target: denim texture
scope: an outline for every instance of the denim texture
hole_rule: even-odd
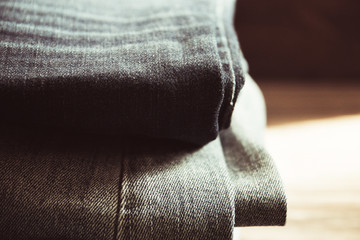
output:
[[[247,67],[232,26],[234,0],[176,0],[86,1],[15,0],[0,2],[0,231],[0,239],[185,239],[231,239],[234,226],[284,225],[286,217],[286,199],[281,181],[271,158],[262,146],[265,126],[265,106],[260,90],[248,75],[243,89],[244,77]]]
[[[176,141],[141,138],[123,138],[112,136],[73,134],[57,132],[40,132],[36,130],[3,128],[0,140],[0,162],[1,166],[0,183],[0,239],[231,239],[234,226],[284,225],[286,217],[286,200],[281,181],[271,158],[262,146],[265,117],[263,101],[260,91],[249,77],[244,88],[241,92],[234,113],[234,117],[230,128],[222,132],[216,140],[200,147]]]
[[[14,122],[33,127],[56,127],[63,130],[110,134],[139,135],[161,138],[181,140],[202,145],[216,138],[220,130],[229,127],[233,107],[243,83],[243,72],[241,68],[239,44],[233,28],[232,20],[234,8],[234,0],[184,0],[180,2],[173,0],[132,0],[76,1],[30,0],[0,1],[0,50],[1,54],[0,69],[0,107],[2,115],[1,121]]]

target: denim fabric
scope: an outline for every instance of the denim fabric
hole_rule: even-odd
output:
[[[231,128],[222,132],[220,137],[202,147],[198,147],[177,141],[101,136],[55,132],[47,133],[35,130],[2,128],[0,139],[0,239],[231,239],[234,226],[274,225],[283,225],[286,217],[286,201],[281,182],[271,158],[262,147],[262,139],[265,120],[263,100],[259,90],[250,77],[244,86],[235,109]]]
[[[226,162],[230,173],[230,178],[232,183],[235,188],[235,226],[284,225],[286,220],[286,198],[279,175],[271,157],[264,148],[264,139],[263,139],[266,122],[265,105],[264,100],[257,86],[250,76],[246,74],[245,79],[247,79],[246,84],[240,94],[230,129],[222,132],[220,137]]]
[[[177,139],[202,145],[216,138],[220,130],[228,127],[235,102],[243,83],[243,73],[240,63],[240,51],[232,23],[234,0],[153,0],[149,1],[137,0],[72,1],[34,0],[0,1],[0,97],[1,121],[14,122],[33,127],[56,127],[64,130],[111,134],[143,135],[158,138]]]
[[[271,158],[264,149],[262,136],[265,125],[265,109],[261,93],[250,77],[242,90],[245,66],[232,25],[234,0],[159,0],[143,1],[109,0],[95,1],[9,0],[0,2],[0,224],[0,239],[231,239],[234,226],[283,225],[286,217],[286,201],[281,182]]]

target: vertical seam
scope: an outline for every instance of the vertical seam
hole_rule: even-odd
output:
[[[219,113],[218,118],[218,124],[219,130],[221,130],[228,127],[230,123],[231,115],[235,102],[237,84],[235,75],[231,50],[229,44],[227,31],[225,27],[224,8],[224,2],[221,0],[217,0],[215,4],[216,10],[215,16],[216,18],[216,36],[217,44],[222,44],[221,48],[217,46],[219,56],[223,86],[223,99],[221,104]],[[227,65],[227,68],[224,66]]]
[[[117,198],[118,202],[117,204],[115,220],[114,225],[114,234],[113,239],[116,240],[119,233],[119,224],[120,210],[120,206],[122,201],[121,197],[123,185],[124,171],[124,163],[125,159],[124,154],[123,152],[120,158],[120,168],[118,184],[118,191]]]
[[[229,69],[232,87],[232,93],[230,102],[230,106],[234,106],[234,101],[236,85],[234,69],[233,68],[233,64],[230,51],[231,51],[228,44],[228,40],[224,41],[223,42],[226,49],[225,51],[227,58],[229,62]],[[221,37],[227,37],[226,31],[224,25],[224,8],[223,4],[228,4],[230,3],[225,3],[221,0],[216,1],[216,11],[218,26],[221,33]]]

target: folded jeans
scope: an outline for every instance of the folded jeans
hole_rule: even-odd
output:
[[[40,133],[36,131],[13,129],[3,129],[0,138],[0,206],[0,239],[208,239],[231,239],[234,226],[284,225],[286,215],[286,201],[281,181],[272,160],[262,146],[262,136],[265,122],[263,101],[259,90],[249,77],[240,97],[235,110],[231,128],[222,132],[220,137],[202,147],[198,147],[177,141],[110,137],[52,132]]]
[[[234,226],[284,225],[286,215],[286,201],[281,181],[272,160],[263,148],[263,136],[265,125],[265,107],[260,90],[246,72],[246,68],[232,24],[234,0],[162,0],[140,1],[110,0],[96,1],[8,0],[0,2],[0,185],[0,239],[231,239]]]
[[[64,130],[109,134],[138,135],[169,139],[176,139],[202,145],[216,138],[220,130],[229,127],[234,104],[243,85],[243,71],[240,64],[241,54],[237,38],[233,28],[232,19],[234,8],[234,0],[154,0],[148,1],[136,0],[76,1],[28,0],[7,1],[0,2],[0,97],[1,121],[21,123],[34,127],[55,127]]]

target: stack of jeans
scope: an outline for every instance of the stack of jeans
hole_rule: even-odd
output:
[[[82,0],[76,1],[16,0],[0,2],[0,112],[0,167],[0,239],[231,239],[234,226],[284,225],[286,215],[286,202],[282,184],[271,158],[264,149],[265,108],[261,92],[249,75],[232,24],[234,0],[152,0],[148,1]]]

